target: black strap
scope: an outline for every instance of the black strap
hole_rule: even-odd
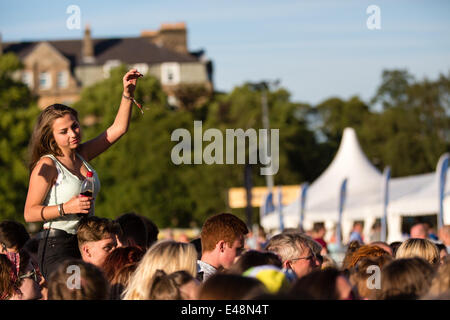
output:
[[[45,229],[45,230],[41,232],[44,232],[45,236],[45,240],[42,251],[41,261],[41,265],[40,270],[43,275],[44,273],[44,262],[46,250],[47,245],[48,237],[50,230],[51,229]],[[40,239],[44,239],[44,236],[43,238]]]

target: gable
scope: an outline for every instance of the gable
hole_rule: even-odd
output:
[[[70,68],[70,61],[48,42],[40,42],[27,54],[23,61],[26,66],[32,66],[36,63],[40,69],[48,69],[56,67],[63,68]]]

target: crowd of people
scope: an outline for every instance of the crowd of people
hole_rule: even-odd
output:
[[[331,257],[323,236],[317,241],[314,236],[323,234],[322,226],[316,227],[308,233],[295,229],[288,229],[268,237],[250,233],[245,223],[235,215],[228,213],[213,215],[204,222],[199,238],[180,241],[161,237],[159,229],[152,221],[141,215],[132,212],[123,214],[115,220],[93,216],[85,216],[78,223],[76,235],[80,258],[69,258],[57,263],[51,273],[44,275],[41,271],[38,250],[40,239],[28,232],[24,224],[10,220],[0,222],[0,241],[1,245],[0,264],[0,292],[2,300],[261,300],[273,299],[298,300],[335,300],[450,299],[450,259],[448,255],[450,244],[450,224],[440,228],[438,240],[431,240],[425,233],[401,242],[387,243],[379,241],[365,243],[358,240],[352,240],[346,247],[345,259],[339,263]],[[411,233],[424,226],[417,224],[411,228]]]
[[[42,222],[42,231],[30,235],[24,224],[14,221],[0,221],[0,300],[232,300],[277,299],[345,300],[354,299],[450,299],[450,263],[447,255],[450,244],[450,225],[439,230],[439,236],[427,234],[424,224],[412,227],[410,240],[390,244],[379,241],[363,241],[361,224],[355,224],[342,262],[332,258],[335,241],[325,242],[325,225],[316,225],[309,233],[296,229],[287,229],[277,234],[267,236],[262,228],[254,235],[241,219],[231,213],[222,213],[211,216],[203,224],[199,237],[182,241],[158,238],[159,228],[154,222],[143,216],[132,212],[122,214],[114,220],[95,216],[95,201],[100,189],[100,178],[89,162],[105,151],[128,131],[137,81],[143,75],[133,68],[123,76],[123,92],[115,120],[106,130],[92,140],[82,143],[82,133],[77,111],[70,107],[60,104],[51,105],[42,111],[37,120],[30,143],[30,179],[24,210],[24,222]],[[86,176],[93,176],[94,184],[90,194],[80,194],[81,186]]]

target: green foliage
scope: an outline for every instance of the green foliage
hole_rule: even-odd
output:
[[[24,222],[23,211],[26,198],[28,182],[29,177],[27,159],[27,150],[34,122],[39,112],[31,93],[25,85],[12,79],[12,74],[20,69],[21,65],[17,57],[11,54],[0,55],[0,173],[0,219],[12,219]]]
[[[426,79],[422,81],[417,81],[405,71],[383,71],[383,81],[373,100],[383,105],[384,111],[380,113],[372,113],[371,119],[364,124],[364,131],[361,135],[361,141],[365,145],[369,156],[377,159],[376,163],[380,169],[388,165],[392,166],[392,176],[403,176],[423,173],[434,171],[438,160],[442,154],[450,149],[450,93],[449,78],[442,75],[435,81],[430,81]]]

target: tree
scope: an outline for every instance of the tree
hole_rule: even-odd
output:
[[[186,110],[191,111],[195,109],[195,108],[199,108],[203,106],[210,98],[211,94],[210,90],[206,86],[199,84],[184,84],[178,86],[175,90],[175,95],[178,100],[180,104],[180,107]]]
[[[26,198],[29,175],[28,166],[28,143],[31,136],[33,125],[39,112],[36,102],[26,85],[13,79],[13,74],[22,68],[20,61],[15,55],[10,53],[0,56],[0,173],[0,217],[3,219],[13,219],[23,222],[23,211]]]
[[[449,78],[442,75],[435,81],[426,80],[418,81],[405,70],[385,70],[383,74],[383,80],[372,101],[374,104],[381,103],[384,112],[377,114],[367,123],[364,136],[366,141],[380,160],[380,167],[391,165],[393,176],[403,176],[434,171],[439,157],[450,148],[450,105],[449,101],[450,93]]]

